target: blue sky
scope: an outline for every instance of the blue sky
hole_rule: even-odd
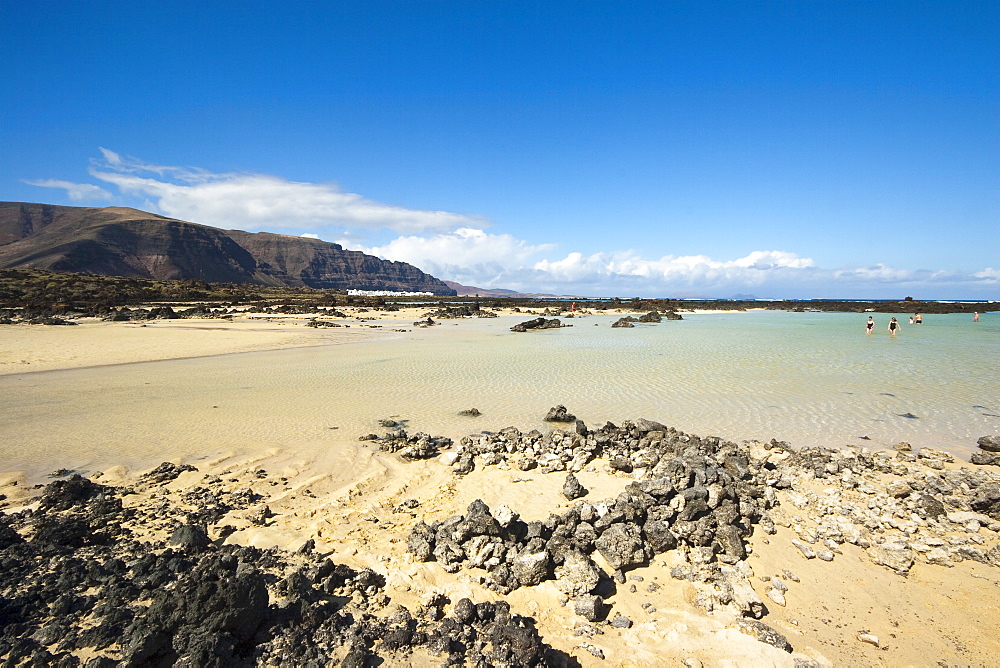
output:
[[[0,112],[0,199],[86,206],[125,205],[218,227],[313,235],[391,259],[408,261],[441,278],[486,287],[594,296],[710,296],[1000,299],[1000,2],[564,2],[393,0],[374,2],[125,2],[0,0],[0,81],[9,95]]]

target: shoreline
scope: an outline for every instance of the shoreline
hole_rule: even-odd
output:
[[[0,376],[50,371],[90,368],[147,362],[201,358],[227,354],[271,351],[378,340],[398,334],[412,334],[432,309],[423,307],[405,307],[391,312],[377,311],[364,307],[342,307],[346,317],[333,319],[320,313],[300,314],[279,314],[249,311],[225,319],[212,318],[157,319],[126,322],[111,322],[96,318],[81,318],[72,325],[0,324]],[[506,319],[531,318],[545,311],[541,309],[517,312],[499,310],[497,317]],[[165,331],[186,333],[187,338],[166,339],[160,335]],[[617,309],[606,313],[579,313],[575,316],[624,314],[631,311]],[[333,323],[324,327],[308,327],[309,320]],[[456,321],[435,320],[435,326]],[[729,313],[721,310],[689,313]]]
[[[116,322],[90,317],[70,321],[70,326],[20,323],[0,325],[0,376],[48,371],[102,367],[136,363],[199,358],[238,353],[261,352],[330,345],[336,345],[392,338],[399,334],[412,334],[427,317],[429,306],[401,308],[396,311],[375,311],[366,307],[342,307],[345,317],[326,316],[323,312],[303,314],[283,314],[249,311],[227,317],[164,319]],[[519,312],[499,312],[499,318],[532,317],[533,311]],[[331,325],[318,327],[307,326],[312,319]],[[166,339],[165,332],[181,332],[185,335]],[[437,320],[436,326],[453,321]]]
[[[88,320],[74,326],[54,326],[19,324],[3,326],[0,342],[0,376],[206,357],[237,353],[258,352],[366,341],[379,338],[377,331],[358,326],[335,330],[307,329],[291,322],[279,323],[247,319],[234,322],[215,319],[186,319],[182,320],[154,320],[144,324],[119,323]],[[165,333],[184,333],[168,339]]]
[[[342,318],[327,316],[322,311],[304,314],[282,314],[248,311],[225,317],[193,317],[115,322],[89,316],[71,320],[69,326],[20,323],[0,325],[0,376],[160,361],[190,359],[237,353],[261,352],[370,341],[402,334],[412,334],[423,326],[431,307],[423,305],[390,311],[373,310],[369,307],[342,307]],[[509,308],[490,309],[504,320],[529,319],[539,316],[561,318],[564,327],[571,326],[576,318],[625,316],[639,312],[624,308],[557,313],[545,308],[525,309]],[[763,307],[732,309],[682,308],[677,311],[681,315],[729,315],[774,310]],[[433,325],[454,324],[464,318],[435,320]],[[166,338],[164,331],[186,333],[183,337]],[[312,319],[330,325],[320,327],[306,327]]]

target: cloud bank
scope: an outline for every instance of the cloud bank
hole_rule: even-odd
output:
[[[473,284],[479,287],[507,287],[506,283],[513,282],[520,284],[524,267],[532,265],[536,257],[555,248],[554,244],[531,245],[508,234],[491,234],[479,229],[460,228],[453,231],[427,236],[408,235],[399,237],[382,246],[355,248],[380,257],[410,263],[436,276],[466,284]]]
[[[64,189],[70,201],[130,201],[144,209],[185,220],[225,228],[287,232],[313,238],[338,236],[341,245],[388,259],[410,263],[437,277],[479,287],[589,296],[724,297],[749,293],[768,298],[901,298],[912,293],[916,298],[998,298],[1000,270],[988,268],[972,273],[890,267],[884,264],[833,269],[818,267],[812,259],[786,250],[753,250],[736,259],[720,259],[707,255],[645,257],[634,249],[611,250],[588,254],[549,243],[532,243],[505,233],[486,232],[486,219],[443,211],[417,210],[381,203],[327,184],[295,182],[278,177],[251,173],[213,173],[202,169],[152,164],[102,148],[102,158],[91,162],[90,176],[119,190],[118,197],[99,185],[52,179],[24,181],[40,187]],[[384,238],[387,231],[398,236],[380,245],[361,245],[378,233]]]
[[[363,247],[359,250],[391,260],[409,262],[439,277],[482,288],[506,288],[520,291],[591,296],[694,297],[722,298],[749,293],[762,298],[846,298],[901,299],[908,295],[929,299],[960,298],[992,298],[1000,288],[1000,271],[990,268],[974,273],[899,269],[880,264],[872,266],[836,269],[819,268],[812,259],[782,250],[758,250],[733,260],[719,260],[706,255],[645,257],[633,250],[589,254],[573,251],[560,256],[550,255],[558,248],[553,244],[532,245],[506,234],[493,234],[482,230],[460,229],[428,236],[405,235],[381,246]]]
[[[360,248],[366,252],[388,259],[411,263],[434,275],[465,284],[486,288],[498,287],[532,292],[542,290],[560,293],[584,290],[591,294],[621,294],[621,290],[637,290],[645,294],[662,294],[665,288],[683,292],[760,286],[777,279],[800,280],[813,274],[814,261],[786,251],[756,251],[732,261],[719,261],[706,256],[667,256],[652,260],[643,258],[633,251],[604,252],[588,255],[573,251],[560,258],[543,257],[557,249],[555,244],[532,245],[507,234],[493,234],[480,230],[463,228],[451,232],[425,236],[402,236],[385,245]]]
[[[103,159],[92,162],[89,172],[94,178],[116,187],[124,196],[143,198],[143,205],[166,216],[224,228],[238,227],[253,230],[276,229],[312,230],[337,226],[371,230],[386,229],[403,234],[466,227],[482,227],[485,221],[449,212],[410,209],[377,202],[353,193],[343,192],[334,185],[290,181],[269,175],[238,173],[217,174],[196,168],[155,165],[102,148]],[[66,189],[70,198],[76,200],[100,194],[111,200],[110,193],[98,186],[51,180],[28,182],[33,185]]]

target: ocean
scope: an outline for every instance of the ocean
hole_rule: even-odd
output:
[[[407,430],[454,438],[513,425],[523,430],[553,428],[541,420],[551,406],[562,404],[590,427],[644,417],[689,433],[727,438],[789,441],[794,447],[855,445],[886,449],[901,441],[944,449],[966,460],[979,436],[1000,432],[1000,313],[984,314],[977,324],[966,314],[925,316],[923,325],[909,325],[903,317],[898,337],[888,336],[889,315],[875,313],[875,334],[864,335],[867,314],[752,311],[684,315],[684,320],[617,329],[609,327],[621,314],[563,319],[573,327],[526,333],[508,331],[519,319],[442,320],[441,325],[404,334],[386,332],[386,340],[0,377],[0,471],[20,470],[36,477],[60,467],[90,472],[118,464],[141,469],[166,461],[192,461],[232,453],[282,452],[287,465],[340,467],[348,451],[371,447],[358,441],[360,435],[385,432],[378,421],[389,418],[402,422]],[[458,416],[459,411],[476,407],[482,416]]]

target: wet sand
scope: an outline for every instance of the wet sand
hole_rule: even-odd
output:
[[[0,325],[0,375],[166,360],[354,342],[386,336],[381,330],[383,320],[392,326],[411,325],[404,316],[390,320],[361,313],[371,321],[352,320],[352,327],[312,328],[303,325],[309,318],[255,314],[230,319],[183,319],[142,322],[106,322],[95,319],[80,319],[78,326]]]
[[[408,307],[392,312],[352,307],[339,307],[349,318],[322,318],[343,326],[313,328],[304,326],[314,315],[279,315],[249,311],[228,319],[210,318],[155,320],[140,322],[107,322],[94,318],[81,318],[73,326],[0,325],[0,375],[4,375],[218,355],[357,342],[391,337],[413,332],[415,322],[426,319],[429,307]],[[498,314],[509,319],[538,317],[542,310],[538,309],[516,313],[508,309],[494,309]],[[439,320],[440,325],[454,324],[454,320]],[[728,313],[724,311],[699,311],[699,313]]]

